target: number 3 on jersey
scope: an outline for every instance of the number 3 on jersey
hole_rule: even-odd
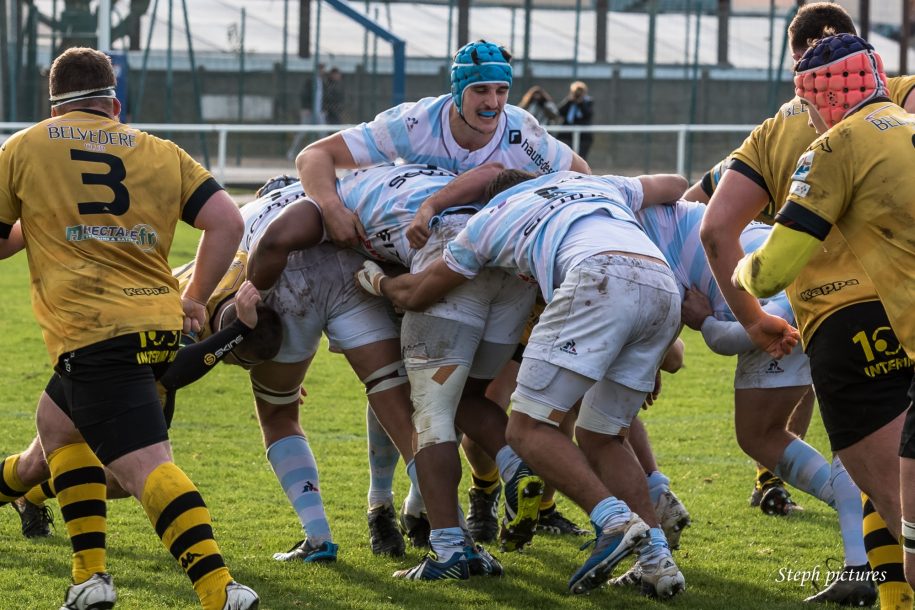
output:
[[[84,161],[106,165],[110,171],[104,174],[92,173],[81,173],[82,183],[86,185],[99,185],[108,187],[114,193],[114,200],[107,202],[96,201],[90,202],[78,202],[79,214],[110,214],[118,216],[127,212],[130,204],[130,194],[122,182],[126,177],[126,169],[121,158],[109,154],[75,149],[71,149],[70,154],[71,160],[78,161]]]

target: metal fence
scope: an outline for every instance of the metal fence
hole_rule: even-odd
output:
[[[617,159],[607,159],[600,146],[594,146],[589,162],[594,170],[603,173],[620,173],[662,171],[674,171],[691,179],[730,153],[755,126],[751,125],[702,125],[678,124],[658,125],[639,124],[635,125],[548,126],[550,133],[572,133],[572,148],[577,150],[582,132],[605,137],[627,135],[636,137],[616,144],[624,150],[610,153]],[[284,153],[267,154],[259,147],[257,154],[246,153],[252,146],[241,146],[242,138],[263,138],[270,135],[283,137],[282,147],[273,147],[275,151],[286,150],[285,140],[301,133],[316,139],[343,128],[348,125],[326,125],[198,124],[137,123],[130,126],[178,141],[205,165],[222,184],[244,185],[261,183],[270,174],[295,171],[291,159]],[[725,134],[728,138],[717,143],[704,143],[702,155],[695,155],[694,135]],[[28,127],[30,123],[0,123],[0,142],[13,132]],[[650,149],[649,137],[664,136],[665,141],[653,143],[667,152],[662,156],[645,155]],[[210,156],[210,141],[215,137],[215,159]],[[230,133],[239,141],[230,143]],[[181,136],[197,136],[180,141]]]

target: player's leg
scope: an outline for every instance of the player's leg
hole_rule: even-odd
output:
[[[401,358],[398,326],[389,303],[383,299],[366,294],[355,286],[353,276],[366,259],[354,251],[326,244],[315,249],[314,263],[308,269],[312,297],[332,349],[343,352],[365,387],[372,414],[367,416],[369,454],[370,486],[367,519],[373,552],[400,556],[404,551],[403,536],[397,531],[393,497],[393,480],[398,454],[408,463],[412,460],[412,429],[408,381]]]
[[[105,341],[103,349],[78,350],[62,357],[60,378],[70,411],[69,418],[58,408],[46,410],[54,419],[50,424],[39,416],[39,429],[60,506],[76,551],[85,546],[104,549],[105,485],[104,463],[128,492],[140,501],[162,542],[180,564],[190,580],[203,608],[222,610],[228,603],[240,608],[255,608],[259,600],[252,590],[234,582],[213,536],[210,515],[198,490],[181,469],[172,462],[166,424],[151,367],[137,364],[138,354],[149,349],[138,333]],[[86,443],[66,443],[66,439],[55,436],[55,431],[67,431],[65,418],[76,424]],[[177,350],[179,332],[166,335],[165,344]],[[84,575],[91,570],[98,574],[98,570],[75,559],[74,565]],[[82,585],[75,579],[69,595],[80,594]],[[161,333],[155,333],[157,343],[162,344]]]
[[[36,502],[38,494],[30,493],[35,489],[40,490],[40,486],[51,476],[37,434],[26,450],[6,457],[0,463],[0,506],[10,503],[20,516],[22,533],[26,538],[45,537],[50,536],[53,517],[51,512],[42,499]]]
[[[866,494],[862,494],[863,512],[863,531],[869,566],[878,590],[879,607],[883,610],[912,610],[915,599],[912,589],[906,581],[904,570],[904,553],[898,539],[894,538],[884,521]]]
[[[316,460],[299,420],[299,407],[302,397],[301,384],[311,361],[310,357],[300,362],[284,363],[274,361],[262,363],[251,370],[250,375],[256,410],[266,449],[266,456],[304,531],[306,537],[286,552],[274,554],[274,559],[282,561],[300,560],[305,562],[336,561],[337,546],[334,542],[323,503]]]
[[[834,313],[824,320],[807,345],[807,353],[810,358],[812,376],[823,421],[833,452],[838,455],[854,483],[869,496],[895,538],[898,539],[901,510],[899,491],[899,461],[891,456],[896,455],[909,401],[907,391],[912,382],[912,369],[898,367],[898,354],[901,350],[880,303],[875,301],[851,305]],[[845,589],[835,585],[817,595],[824,601],[844,602]],[[865,602],[871,603],[876,594],[871,587]],[[879,346],[875,352],[870,345]],[[882,366],[885,361],[893,366]],[[850,593],[857,596],[857,589]]]
[[[424,313],[407,312],[404,317],[401,338],[413,405],[412,422],[416,433],[415,470],[429,520],[431,553],[416,567],[395,573],[395,577],[427,580],[447,578],[466,578],[470,575],[465,552],[466,545],[457,503],[457,488],[461,472],[455,427],[455,415],[464,385],[470,370],[470,363],[483,330],[453,320],[440,318]]]
[[[465,385],[458,411],[457,425],[464,433],[475,440],[495,463],[505,491],[505,509],[500,531],[500,539],[503,550],[511,551],[519,549],[529,543],[536,530],[544,484],[505,442],[506,419],[504,409],[486,397],[487,388],[511,360],[530,318],[529,312],[534,303],[535,291],[533,286],[505,273],[490,270],[476,280],[475,284],[489,285],[481,294],[481,301],[488,304],[482,338],[473,357],[469,380]]]
[[[735,388],[735,430],[738,443],[744,452],[762,466],[764,470],[758,473],[757,480],[760,491],[760,507],[768,514],[787,514],[798,507],[783,488],[782,480],[815,496],[808,483],[796,480],[796,476],[805,473],[811,474],[816,471],[810,460],[814,460],[828,472],[828,462],[813,448],[787,430],[786,425],[795,407],[807,394],[810,386],[799,385],[795,386],[766,388],[754,387]],[[789,462],[804,466],[798,469],[791,469]],[[791,450],[786,455],[786,449],[790,446]]]
[[[679,294],[668,267],[660,262],[644,261],[626,256],[598,255],[587,259],[568,272],[532,334],[518,378],[509,428],[509,441],[529,464],[557,487],[590,514],[598,536],[594,553],[570,581],[572,592],[584,592],[604,583],[617,562],[630,551],[631,530],[651,538],[645,555],[646,581],[657,595],[671,595],[683,588],[682,576],[673,561],[649,499],[646,478],[636,458],[622,441],[621,434],[629,425],[654,384],[655,372],[679,327]],[[601,380],[585,395],[576,430],[580,451],[554,427],[581,393],[585,370]],[[643,517],[636,530],[628,504]],[[557,401],[550,392],[570,390],[574,392]],[[563,469],[574,474],[563,479]],[[548,362],[535,359],[538,355],[549,358]]]
[[[370,448],[369,458],[372,481],[370,489],[368,518],[371,544],[374,553],[401,556],[405,551],[403,537],[397,528],[397,517],[393,502],[392,484],[394,467],[398,458],[402,455],[406,464],[413,460],[411,409],[408,380],[400,355],[400,341],[396,338],[375,341],[363,346],[345,349],[344,353],[355,373],[365,384],[372,414],[368,421],[375,420],[378,427],[369,426],[369,433],[383,438],[375,441],[374,447],[385,448],[387,438],[394,448],[391,456],[380,463],[385,458]],[[360,320],[365,321],[364,313]]]
[[[648,487],[649,498],[654,508],[654,513],[658,519],[671,548],[678,549],[683,528],[690,526],[690,516],[683,504],[671,490],[669,478],[659,470],[651,445],[645,425],[638,416],[632,420],[626,439],[629,446],[639,463],[645,475]]]

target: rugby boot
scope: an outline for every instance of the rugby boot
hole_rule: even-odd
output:
[[[530,543],[535,533],[539,515],[539,508],[544,488],[544,483],[542,479],[533,473],[527,465],[522,463],[509,481],[505,485],[505,508],[500,532],[501,550],[508,552],[519,550]]]
[[[448,579],[467,580],[470,576],[468,561],[463,552],[454,553],[451,558],[446,561],[440,562],[435,552],[430,550],[418,565],[411,568],[394,572],[393,578],[412,580],[443,580]]]
[[[669,489],[661,493],[655,506],[656,515],[671,549],[679,549],[680,539],[683,529],[689,526],[691,522],[690,516],[683,504]]]
[[[389,555],[393,557],[402,557],[405,553],[405,545],[403,536],[399,530],[395,510],[392,504],[383,504],[370,509],[367,514],[367,518],[372,552],[376,555]]]
[[[649,526],[633,512],[629,519],[618,527],[599,529],[595,525],[596,539],[582,546],[582,550],[593,544],[594,548],[590,556],[569,581],[568,587],[572,594],[584,594],[606,583],[615,566],[644,542],[649,535]]]
[[[493,492],[487,493],[481,488],[471,487],[469,491],[469,511],[467,517],[467,526],[475,541],[486,542],[494,541],[499,530],[498,504],[502,489],[501,484]]]

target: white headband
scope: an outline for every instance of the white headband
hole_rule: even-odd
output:
[[[59,94],[50,96],[49,101],[52,102],[52,107],[79,100],[98,98],[115,98],[116,96],[114,87],[107,86],[105,87],[97,88]]]

